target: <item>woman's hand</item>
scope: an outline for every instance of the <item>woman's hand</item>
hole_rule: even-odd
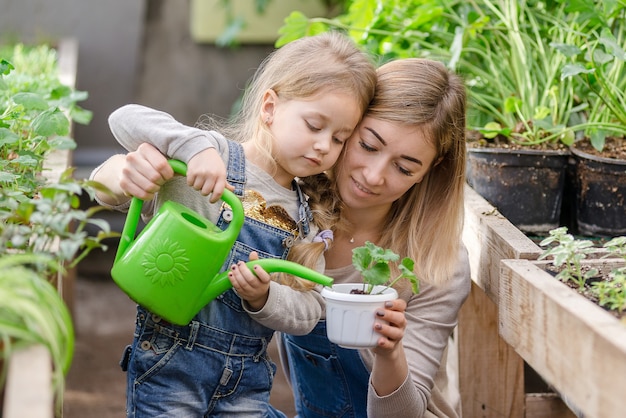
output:
[[[408,365],[403,346],[402,341],[407,323],[405,315],[406,303],[403,299],[397,299],[386,303],[384,309],[379,309],[376,314],[377,318],[385,320],[390,324],[384,324],[378,321],[375,323],[374,328],[381,336],[378,340],[378,345],[373,350],[376,354],[372,371],[371,380],[373,386],[376,392],[379,396],[385,396],[391,394],[400,387],[405,380],[408,374]]]
[[[399,344],[404,335],[404,331],[406,326],[406,318],[404,314],[406,307],[406,302],[402,299],[394,299],[396,300],[385,302],[385,309],[379,309],[376,313],[377,318],[388,322],[388,325],[380,321],[376,321],[374,327],[375,331],[382,335],[378,340],[375,352],[381,355],[385,355],[385,352],[392,351]]]
[[[269,293],[269,288],[271,279],[269,274],[263,268],[258,265],[254,265],[252,272],[242,260],[237,263],[232,265],[228,277],[231,283],[241,298],[245,300],[253,311],[261,310],[267,301]],[[258,260],[258,253],[251,252],[249,260]]]

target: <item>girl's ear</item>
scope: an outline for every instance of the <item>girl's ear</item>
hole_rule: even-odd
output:
[[[272,88],[265,91],[262,99],[261,112],[261,118],[264,123],[269,125],[272,122],[278,99],[276,92]]]

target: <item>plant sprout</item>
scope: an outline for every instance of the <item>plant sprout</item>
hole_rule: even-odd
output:
[[[539,245],[544,246],[557,242],[557,245],[545,251],[538,259],[543,259],[549,256],[553,257],[552,264],[556,267],[562,267],[556,278],[565,282],[571,281],[578,285],[579,292],[583,290],[588,279],[598,275],[598,269],[593,268],[584,270],[581,262],[590,254],[598,250],[593,244],[591,240],[575,239],[572,235],[567,233],[567,227],[561,227],[550,231],[550,236],[542,241]],[[626,266],[613,268],[609,275],[608,279],[594,282],[589,287],[593,296],[597,298],[598,305],[621,314],[626,310]],[[621,258],[626,262],[626,236],[612,238],[602,246],[608,252],[601,258],[611,258],[616,257]]]
[[[556,241],[557,245],[545,251],[539,256],[539,260],[543,259],[549,256],[553,257],[552,264],[556,267],[562,267],[561,271],[557,274],[556,278],[564,282],[571,281],[575,283],[581,289],[585,287],[586,280],[598,274],[598,270],[594,268],[584,270],[582,266],[582,260],[586,259],[588,255],[596,250],[592,242],[588,240],[577,240],[572,235],[567,233],[567,227],[561,227],[550,231],[549,237],[540,242],[539,246],[546,246]]]
[[[363,278],[364,284],[363,292],[370,295],[376,285],[381,285],[391,287],[402,278],[406,279],[410,281],[413,293],[419,293],[419,280],[413,272],[414,262],[411,258],[407,257],[403,258],[397,266],[399,273],[395,278],[391,279],[391,270],[390,263],[396,263],[401,257],[389,249],[383,249],[368,241],[363,246],[353,249],[353,255],[352,259],[354,267],[360,272]]]

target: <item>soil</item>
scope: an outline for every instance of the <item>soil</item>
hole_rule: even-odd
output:
[[[621,321],[626,323],[626,311],[620,311],[601,306],[598,299],[592,291],[591,284],[602,281],[610,282],[611,278],[608,273],[610,269],[600,269],[601,273],[587,280],[583,288],[580,287],[575,283],[571,281],[562,282],[575,291],[611,314]],[[550,265],[545,268],[548,272],[555,276],[559,273],[560,269]],[[591,268],[587,266],[582,266],[582,272],[584,273]]]
[[[485,139],[479,131],[468,131],[466,134],[469,147],[484,148],[500,148],[516,150],[533,149],[567,150],[567,146],[560,142],[554,143],[553,142],[543,143],[539,145],[529,145],[509,141],[506,137],[499,135],[492,139]],[[596,150],[586,138],[575,143],[576,148],[591,155],[607,158],[626,160],[626,138],[607,137],[602,152]]]

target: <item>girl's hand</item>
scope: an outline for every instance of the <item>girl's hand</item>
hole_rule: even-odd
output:
[[[138,147],[136,151],[130,152],[126,155],[121,171],[119,183],[121,190],[128,196],[135,196],[143,200],[151,200],[165,182],[173,177],[174,173],[165,156],[158,151],[155,147],[147,143],[143,143]]]
[[[227,172],[225,164],[216,149],[209,148],[193,156],[189,161],[187,171],[187,184],[207,196],[211,194],[210,202],[214,203],[219,200],[223,192],[224,188],[235,189],[226,182]]]
[[[374,350],[376,354],[383,355],[389,354],[397,348],[401,346],[401,341],[404,335],[407,320],[404,313],[406,308],[406,302],[402,299],[394,299],[396,300],[385,302],[385,309],[379,309],[376,313],[377,318],[388,322],[388,324],[378,321],[375,322],[374,328],[381,336],[378,340],[377,346]]]
[[[228,275],[230,281],[236,291],[249,305],[252,310],[257,311],[263,308],[268,299],[270,282],[270,275],[264,269],[257,265],[253,267],[254,271],[250,270],[243,261],[239,261],[237,264],[233,264]],[[254,260],[258,259],[258,255],[255,251],[250,254],[250,260]]]

